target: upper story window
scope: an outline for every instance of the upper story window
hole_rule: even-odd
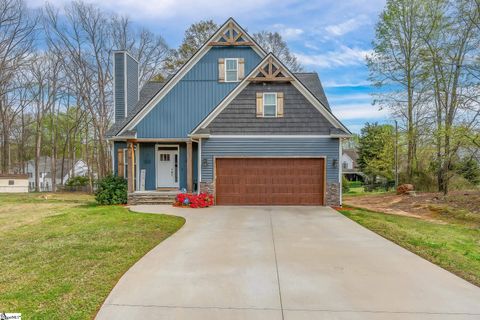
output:
[[[229,58],[225,59],[225,81],[228,82],[234,82],[238,81],[238,59],[236,58]]]
[[[262,117],[269,118],[280,118],[284,117],[284,92],[256,92],[256,118]]]
[[[343,163],[343,169],[348,169],[348,164],[345,160]]]
[[[263,96],[263,116],[266,117],[276,117],[277,115],[277,93],[264,93]]]

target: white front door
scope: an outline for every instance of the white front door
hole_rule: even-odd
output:
[[[179,159],[178,150],[162,150],[160,147],[157,151],[157,155],[156,160],[157,160],[156,169],[156,184],[157,188],[162,188],[179,187],[179,178],[178,165]]]

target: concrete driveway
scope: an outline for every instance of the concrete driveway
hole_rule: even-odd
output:
[[[181,215],[186,217],[187,223],[182,229],[148,253],[125,274],[113,290],[100,310],[97,319],[261,319],[337,319],[480,319],[480,289],[358,225],[329,208],[315,207],[218,207],[199,210],[180,209],[167,206],[137,206],[135,211]]]

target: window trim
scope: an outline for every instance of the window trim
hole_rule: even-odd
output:
[[[263,115],[261,115],[265,118],[274,118],[278,117],[278,97],[277,92],[263,92],[262,102],[263,104],[262,109]],[[275,107],[275,115],[265,115],[265,105],[266,98],[265,100],[265,95],[269,95],[270,94],[274,95]],[[271,106],[270,103],[269,106]]]
[[[224,82],[239,82],[239,58],[224,58]],[[227,61],[230,60],[236,61],[236,70],[235,68],[236,75],[236,79],[234,80],[227,80],[228,65]],[[234,70],[229,70],[232,71]]]

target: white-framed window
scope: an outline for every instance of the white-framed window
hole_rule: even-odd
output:
[[[237,82],[238,80],[238,59],[236,58],[226,58],[225,61],[225,82]]]
[[[263,116],[266,117],[276,117],[277,115],[277,93],[272,92],[268,92],[263,94]]]
[[[343,163],[343,169],[348,169],[348,164],[345,160]]]

